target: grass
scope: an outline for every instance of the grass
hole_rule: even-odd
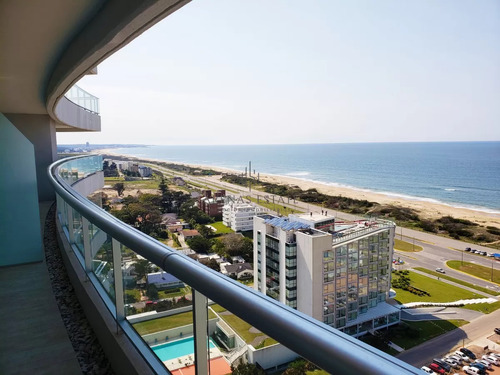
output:
[[[466,305],[461,308],[463,308],[481,312],[485,314],[488,314],[499,309],[500,307],[500,301],[496,301],[498,302],[490,303],[485,303]]]
[[[151,179],[143,180],[125,181],[123,177],[106,177],[104,180],[106,185],[113,185],[116,183],[120,182],[124,184],[126,189],[158,189],[159,179],[155,176]]]
[[[248,196],[245,198],[250,200],[255,203],[263,207],[270,209],[270,210],[275,212],[279,212],[279,214],[283,216],[287,216],[290,214],[303,213],[303,211],[301,211],[276,203],[269,203],[263,199],[259,199]]]
[[[455,278],[424,268],[420,267],[414,267],[414,269],[445,279],[459,284],[491,295],[496,296],[500,295],[500,293],[490,290],[490,289],[475,285]]]
[[[227,311],[225,308],[217,304],[214,304],[212,305],[209,306],[216,312],[219,313]]]
[[[460,288],[449,284],[442,281],[433,279],[429,277],[409,271],[409,276],[411,281],[410,285],[422,290],[429,292],[431,296],[418,296],[402,289],[396,289],[396,296],[395,300],[402,304],[412,302],[452,302],[464,299],[484,298],[483,296]],[[393,279],[400,276],[393,274]]]
[[[468,321],[462,320],[436,320],[432,321],[405,322],[401,323],[410,327],[410,329],[419,332],[413,337],[399,327],[389,328],[389,339],[397,345],[407,350],[424,342],[469,323]]]
[[[183,326],[193,324],[193,316],[192,311],[188,312],[177,314],[170,316],[146,321],[133,324],[134,329],[142,336],[143,335],[149,334],[169,329]],[[213,319],[217,316],[211,311],[209,311],[209,319]]]
[[[216,230],[216,234],[225,234],[234,233],[234,231],[230,228],[224,225],[222,221],[218,221],[210,224],[209,225],[215,228]]]
[[[137,289],[126,289],[125,292],[125,299],[126,303],[132,303],[137,302],[141,300],[141,294],[139,290]]]
[[[418,245],[415,245],[412,243],[401,240],[395,238],[394,243],[394,249],[397,250],[408,252],[415,252],[422,251],[423,249],[424,248]]]
[[[183,289],[178,291],[173,292],[163,291],[158,291],[158,294],[160,299],[171,298],[185,295],[186,293]]]
[[[463,262],[463,263],[459,260],[451,260],[447,262],[447,266],[456,270],[458,270],[476,277],[499,284],[500,284],[500,270],[484,266],[468,262]],[[494,267],[495,263],[492,263],[492,267]]]

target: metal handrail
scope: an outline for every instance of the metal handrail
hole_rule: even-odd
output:
[[[199,292],[222,306],[287,347],[296,353],[331,373],[342,374],[421,374],[420,370],[406,363],[320,322],[302,313],[276,301],[194,261],[139,231],[127,225],[100,208],[75,191],[58,174],[59,167],[69,160],[80,158],[80,156],[59,160],[48,167],[49,178],[59,196],[85,218],[132,250],[178,278]]]

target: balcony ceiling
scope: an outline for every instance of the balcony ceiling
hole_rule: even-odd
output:
[[[55,120],[58,128],[68,128],[68,124],[61,123],[55,114],[55,108],[59,99],[82,77],[97,66],[102,61],[134,39],[143,32],[191,0],[4,0],[0,0],[0,112],[5,113],[40,114],[48,114]]]
[[[0,8],[0,113],[47,114],[44,91],[46,82],[53,68],[69,40],[99,7],[102,0],[1,0]]]

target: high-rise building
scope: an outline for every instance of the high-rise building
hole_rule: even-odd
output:
[[[237,232],[240,231],[253,231],[253,217],[259,213],[263,213],[264,209],[261,208],[248,203],[236,201],[229,201],[229,199],[223,207],[223,223],[228,227]]]
[[[287,218],[268,215],[259,215],[254,218],[254,288],[263,293],[318,320],[352,335],[360,335],[371,330],[389,326],[400,321],[400,311],[386,302],[389,296],[390,286],[395,224],[384,220],[364,220],[352,222],[335,222],[334,217],[310,213],[312,214],[291,215]]]

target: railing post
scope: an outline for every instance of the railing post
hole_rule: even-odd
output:
[[[66,204],[67,208],[67,225],[70,245],[73,245],[75,242],[74,229],[73,212],[73,208],[68,204]]]
[[[119,322],[125,318],[124,305],[123,275],[122,271],[121,262],[121,246],[120,242],[113,238],[112,241],[113,266],[114,274],[115,298],[116,315],[117,327],[117,334],[119,330]]]
[[[208,366],[209,361],[208,344],[208,301],[207,297],[192,288],[193,304],[193,316],[194,332],[195,354],[195,369],[196,375],[205,375],[209,373]]]
[[[86,218],[82,216],[83,235],[84,249],[84,268],[86,272],[87,276],[92,270],[92,251],[91,244],[90,231],[89,229],[90,223]],[[87,278],[88,280],[88,275]]]

